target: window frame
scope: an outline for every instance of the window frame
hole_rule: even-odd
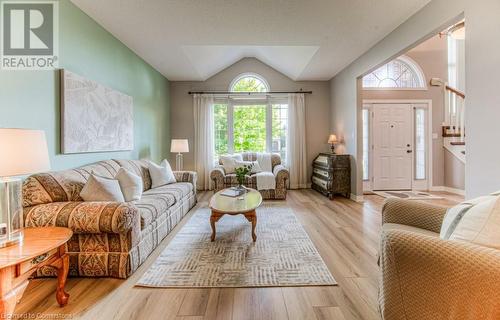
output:
[[[415,61],[406,55],[402,55],[374,69],[361,77],[361,82],[362,90],[378,91],[381,90],[396,91],[400,90],[407,91],[424,91],[428,90],[425,74],[419,64]],[[398,61],[403,64],[406,65],[415,76],[418,82],[418,87],[365,87],[363,81],[365,77],[379,69],[379,68],[384,67],[390,63],[395,62],[393,61]]]
[[[234,106],[241,106],[262,105],[266,107],[266,148],[265,152],[273,153],[272,146],[273,112],[273,104],[283,104],[288,105],[288,101],[287,97],[270,97],[250,99],[240,99],[232,97],[226,97],[222,98],[216,98],[213,104],[225,104],[227,107],[227,119],[228,123],[227,128],[228,153],[231,154],[235,153],[234,146]],[[285,164],[287,159],[285,158],[281,160]],[[214,154],[217,158],[220,155]],[[256,150],[247,150],[251,152]]]
[[[266,91],[265,91],[261,93],[270,92],[271,90],[269,84],[265,78],[260,75],[256,73],[250,72],[246,72],[238,75],[232,80],[229,86],[229,91],[232,92],[236,92],[238,91],[233,91],[234,86],[241,80],[248,77],[254,78],[262,82],[262,84],[266,87]],[[254,91],[257,92],[261,92],[259,91]]]

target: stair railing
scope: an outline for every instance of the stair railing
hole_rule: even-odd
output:
[[[453,136],[460,137],[460,141],[464,141],[465,131],[465,94],[462,92],[446,84],[443,86],[444,96],[444,104],[445,108],[444,123],[445,130],[444,131]]]

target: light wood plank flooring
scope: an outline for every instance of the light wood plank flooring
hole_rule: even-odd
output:
[[[124,280],[112,279],[70,278],[66,287],[70,295],[69,304],[62,309],[56,304],[55,293],[56,279],[33,279],[16,310],[19,315],[28,313],[45,319],[60,313],[68,318],[97,319],[231,319],[239,320],[250,319],[317,319],[378,319],[377,306],[377,286],[378,268],[376,259],[381,218],[380,210],[384,199],[375,195],[365,196],[365,203],[358,203],[340,197],[332,201],[311,190],[290,191],[286,203],[292,208],[308,233],[338,283],[338,286],[311,287],[262,288],[169,289],[133,287],[135,283],[195,211],[190,212],[131,278]],[[461,201],[461,197],[444,193],[438,193],[444,196],[444,200],[432,200],[433,203],[449,206]],[[199,195],[199,206],[206,205],[212,193],[206,192]]]

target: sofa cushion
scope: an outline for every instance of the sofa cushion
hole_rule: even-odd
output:
[[[106,160],[78,168],[67,170],[53,172],[34,174],[27,178],[23,184],[23,206],[26,207],[54,202],[75,201],[82,201],[80,193],[90,174],[93,172],[97,175],[108,178],[113,178],[120,167],[114,160]]]
[[[179,202],[183,198],[194,194],[193,184],[185,182],[180,182],[151,189],[144,192],[141,199],[135,203],[139,210],[141,217],[141,230],[157,219],[160,215],[165,214],[170,207]]]
[[[141,199],[134,202],[138,209],[140,214],[141,220],[141,229],[143,229],[157,219],[161,215],[165,213],[168,209],[176,203],[176,199],[172,194],[159,191],[159,187],[154,189],[151,189],[144,192]]]
[[[437,237],[440,235],[439,234],[428,230],[410,226],[400,224],[392,223],[384,223],[382,227],[382,232],[385,232],[395,230],[409,231],[420,234],[430,236]]]
[[[458,240],[465,241],[484,246],[500,249],[500,232],[497,231],[500,229],[500,196],[491,196],[482,197],[481,201],[470,208],[462,218],[451,235],[449,240]]]

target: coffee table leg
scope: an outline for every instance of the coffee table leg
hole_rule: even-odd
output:
[[[210,218],[210,222],[212,231],[211,238],[211,242],[215,241],[216,232],[216,228],[215,223],[225,214],[222,214],[218,212],[212,210],[212,212]]]
[[[257,221],[257,217],[255,209],[254,211],[253,211],[246,213],[245,212],[245,216],[250,223],[251,221],[252,227],[252,236],[253,242],[256,242],[257,237],[255,232]]]
[[[56,300],[60,306],[64,306],[68,303],[69,295],[65,290],[65,286],[69,269],[69,258],[68,254],[64,253],[60,259],[60,265],[58,262],[57,268],[58,282],[56,292]]]

